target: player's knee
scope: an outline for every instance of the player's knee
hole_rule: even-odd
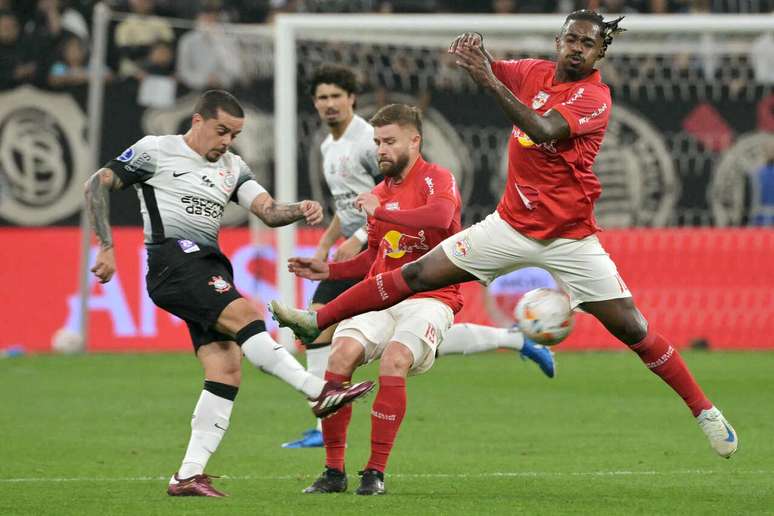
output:
[[[362,347],[358,342],[351,339],[338,339],[333,342],[331,353],[328,360],[328,365],[327,369],[332,372],[339,374],[350,374],[355,370],[362,360],[362,356],[363,352]]]
[[[411,262],[403,266],[401,272],[404,280],[409,287],[415,292],[419,292],[431,290],[432,286],[430,285],[426,276],[425,268],[420,260],[419,261]]]
[[[647,336],[647,322],[640,316],[627,316],[621,322],[616,336],[627,345],[633,345],[642,341]]]
[[[241,367],[228,364],[223,364],[216,367],[208,368],[205,372],[205,376],[207,379],[204,383],[211,382],[238,387],[241,385]]]
[[[256,322],[264,323],[260,320],[260,316],[253,306],[243,298],[239,298],[230,303],[220,314],[216,323],[215,327],[218,331],[238,337],[238,335],[243,329]]]
[[[402,344],[391,344],[385,351],[380,360],[380,364],[379,371],[381,376],[401,376],[405,377],[413,364],[413,356],[410,350]]]
[[[223,375],[229,379],[229,384],[237,385],[237,386],[241,384],[241,362],[231,364],[227,364],[224,368]]]

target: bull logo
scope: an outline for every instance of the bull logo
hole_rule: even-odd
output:
[[[395,230],[389,230],[383,237],[384,254],[388,257],[396,259],[402,258],[405,254],[417,251],[425,251],[429,250],[429,246],[427,245],[424,231],[420,230],[417,236],[407,235]]]
[[[512,135],[519,143],[523,147],[528,148],[534,146],[535,144],[528,135],[515,126],[514,126],[512,131]]]
[[[533,110],[536,110],[543,106],[547,101],[550,95],[542,91],[540,91],[533,97],[531,105]]]

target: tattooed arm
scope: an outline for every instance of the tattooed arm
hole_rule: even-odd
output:
[[[115,271],[115,259],[113,251],[113,243],[109,219],[109,191],[122,189],[123,184],[119,177],[111,170],[107,168],[102,168],[93,175],[85,184],[85,194],[86,206],[91,226],[95,233],[100,244],[100,248],[94,266],[91,270],[102,284],[110,281]]]
[[[250,211],[257,216],[269,227],[275,227],[287,225],[300,220],[305,219],[307,223],[312,225],[320,223],[323,219],[322,208],[318,202],[306,200],[294,203],[288,203],[278,202],[271,197],[268,193],[264,192],[257,196],[252,202],[250,207]]]

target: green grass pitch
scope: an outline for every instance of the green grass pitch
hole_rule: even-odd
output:
[[[313,424],[303,399],[284,384],[247,366],[228,434],[208,466],[209,473],[226,475],[215,484],[232,496],[226,499],[172,498],[165,495],[166,480],[178,466],[188,439],[190,415],[201,387],[201,375],[197,361],[187,354],[150,355],[32,356],[0,361],[0,429],[0,514],[201,515],[233,514],[364,515],[400,514],[773,514],[774,502],[774,353],[684,353],[685,359],[709,395],[739,431],[741,448],[730,461],[716,456],[680,399],[630,353],[559,353],[558,378],[548,381],[532,363],[521,362],[515,353],[441,358],[429,373],[408,381],[409,406],[388,470],[386,497],[355,497],[356,473],[368,459],[369,409],[373,397],[355,406],[348,448],[349,493],[331,495],[304,495],[300,493],[323,469],[322,449],[282,450],[279,446]],[[372,366],[361,370],[356,378],[374,378],[378,371]]]

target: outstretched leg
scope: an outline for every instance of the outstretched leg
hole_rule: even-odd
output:
[[[439,245],[417,260],[406,264],[402,268],[379,274],[374,277],[364,280],[352,287],[316,312],[296,310],[275,301],[270,304],[270,309],[275,318],[282,325],[291,328],[299,338],[306,342],[310,342],[319,335],[321,330],[355,315],[390,307],[418,292],[432,290],[459,283],[477,279],[473,275],[459,268],[450,261],[442,247]]]
[[[258,368],[283,380],[315,402],[311,410],[319,417],[325,417],[369,392],[373,387],[373,382],[367,381],[352,385],[343,385],[319,378],[305,370],[302,365],[268,334],[264,322],[259,320],[254,308],[242,297],[230,303],[221,313],[215,326],[217,331],[234,336],[246,358]]]
[[[681,396],[709,439],[712,446],[718,454],[724,457],[729,457],[737,450],[738,440],[736,434],[717,408],[706,397],[677,350],[664,337],[648,328],[647,322],[634,304],[631,297],[595,302],[589,302],[579,305],[582,309],[596,317],[611,333],[634,351],[651,371],[659,377]]]
[[[503,348],[518,351],[523,359],[528,359],[536,363],[544,374],[550,378],[555,377],[555,360],[553,354],[548,348],[532,343],[529,339],[525,339],[518,327],[508,328],[501,328],[468,323],[455,324],[447,331],[443,340],[437,349],[437,356],[442,356],[454,354],[462,354],[467,355],[485,352]]]

